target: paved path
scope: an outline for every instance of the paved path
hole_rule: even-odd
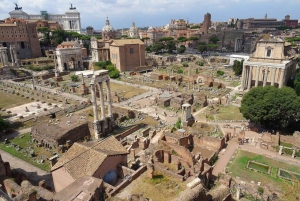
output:
[[[66,97],[72,99],[83,101],[85,101],[88,99],[74,94],[71,94],[63,92],[58,92],[60,93],[56,95],[59,96],[61,96]],[[37,90],[35,91],[43,90],[41,91],[46,91],[52,93],[52,95],[56,93],[57,91],[57,89],[55,89],[44,87],[39,85],[35,85]],[[18,84],[16,85],[20,84],[20,86],[24,87],[24,84],[25,84],[25,87],[30,88],[31,90],[32,84],[28,84],[23,83],[22,84],[15,82],[11,80],[7,80],[6,82],[12,83],[14,84]]]
[[[15,137],[21,134],[27,133],[31,132],[31,127],[27,128],[26,128],[22,130],[14,131],[13,133],[3,136],[5,138],[10,139]]]
[[[215,180],[217,177],[219,173],[223,173],[224,171],[224,169],[227,165],[231,158],[238,146],[238,144],[234,142],[229,141],[227,145],[226,150],[225,148],[223,152],[221,149],[221,151],[218,155],[219,158],[215,164],[213,170],[212,175],[213,173],[213,179]]]
[[[3,161],[5,162],[9,162],[11,167],[11,169],[16,169],[21,172],[27,175],[27,177],[34,185],[38,185],[38,182],[42,180],[46,180],[47,187],[48,186],[50,186],[53,190],[53,183],[51,174],[22,160],[18,158],[13,156],[6,152],[2,150],[0,150],[0,153]]]

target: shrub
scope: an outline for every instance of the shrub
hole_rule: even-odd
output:
[[[223,76],[224,75],[224,71],[218,70],[217,73],[218,78],[219,76]]]
[[[188,67],[189,66],[187,62],[183,62],[182,65],[184,67]]]
[[[204,61],[199,61],[198,64],[199,66],[203,66],[204,65]]]
[[[263,187],[261,187],[259,186],[257,190],[261,195],[262,193],[263,195],[264,191]]]
[[[78,82],[79,80],[79,76],[77,75],[72,75],[71,78],[72,82]]]
[[[178,69],[177,72],[179,74],[183,74],[183,70],[182,69]]]
[[[179,116],[178,119],[175,125],[176,128],[179,129],[181,128],[181,118]]]

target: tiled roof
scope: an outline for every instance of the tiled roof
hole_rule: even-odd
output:
[[[144,42],[143,42],[139,39],[121,39],[119,40],[113,40],[112,45],[121,46],[129,44],[144,44]]]
[[[86,143],[86,144],[75,143],[59,160],[51,169],[51,172],[63,166],[69,174],[75,179],[79,178],[85,175],[92,176],[95,172],[101,165],[107,156],[114,155],[120,155],[127,154],[127,151],[114,136],[111,136],[93,144]]]

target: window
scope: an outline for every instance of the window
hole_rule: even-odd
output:
[[[270,57],[271,55],[271,49],[268,49],[267,52],[267,57]]]
[[[133,48],[130,48],[130,54],[133,54],[134,52]]]

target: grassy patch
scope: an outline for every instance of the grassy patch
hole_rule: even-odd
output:
[[[228,166],[229,167],[228,171],[235,177],[240,177],[240,178],[249,182],[251,181],[260,182],[264,185],[271,183],[276,186],[280,186],[280,185],[283,181],[283,180],[277,177],[277,172],[278,168],[280,168],[292,171],[298,173],[300,173],[300,171],[299,167],[287,164],[280,161],[274,160],[265,156],[241,150],[239,150],[236,156],[230,165],[230,162]],[[271,174],[269,175],[256,172],[253,171],[246,168],[246,167],[248,160],[253,160],[257,162],[271,166]]]
[[[23,152],[22,150],[23,150],[29,147],[33,147],[36,157],[37,158],[41,157],[43,154],[43,156],[47,156],[47,158],[51,156],[51,153],[46,150],[42,147],[36,147],[35,144],[30,141],[32,139],[31,138],[28,132],[27,134],[21,135],[22,137],[19,136],[15,138],[9,140],[9,143],[5,144],[2,141],[0,144],[0,149],[1,149],[7,152],[12,155],[21,159],[41,169],[49,172],[51,167],[49,162],[47,159],[43,164],[35,162],[34,158],[30,157]],[[17,151],[16,148],[12,147],[12,143],[21,147],[21,151]]]
[[[239,107],[231,106],[233,105],[228,105],[227,107],[223,107],[223,106],[218,107],[219,111],[218,112],[215,116],[216,119],[219,120],[246,120],[240,112],[239,109]]]
[[[280,145],[286,147],[292,148],[294,146],[292,144],[280,141]]]
[[[152,184],[158,184],[163,182],[167,179],[163,176],[165,175],[160,174],[158,175],[154,175],[152,179],[149,179],[149,182]]]
[[[0,92],[0,108],[6,108],[6,109],[14,107],[28,103],[33,102],[29,99],[27,99],[23,97],[8,93]]]

